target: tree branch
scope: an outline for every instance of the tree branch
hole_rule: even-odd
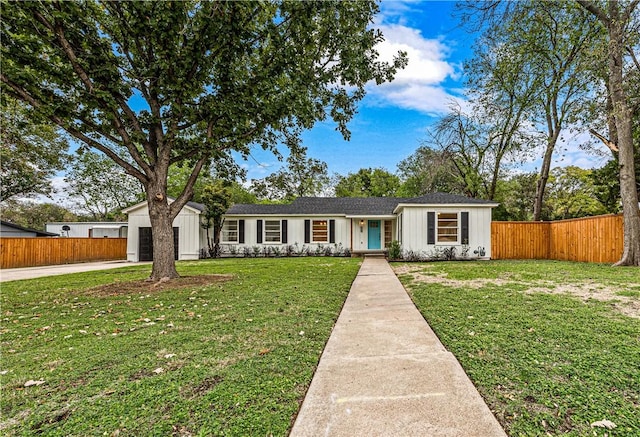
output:
[[[619,150],[618,146],[613,142],[603,136],[593,129],[590,129],[589,132],[596,137],[602,141],[610,150],[614,152],[618,152]]]
[[[79,130],[70,125],[54,114],[47,116],[51,121],[65,130],[70,134],[83,142],[89,146],[99,150],[112,159],[128,173],[137,178],[144,183],[147,181],[146,175],[129,163],[123,159],[108,147],[89,137]],[[9,86],[14,91],[13,96],[29,104],[35,109],[41,109],[44,105],[33,97],[24,89],[12,81],[2,73],[0,73],[0,80]]]
[[[171,219],[175,218],[185,205],[191,199],[193,195],[193,188],[202,168],[209,157],[205,155],[198,160],[191,173],[188,179],[182,192],[174,202],[169,206],[170,214]]]
[[[90,94],[93,94],[94,87],[87,73],[80,65],[73,49],[67,39],[65,38],[63,28],[58,24],[52,25],[39,11],[34,10],[34,15],[37,20],[47,28],[51,30],[60,44],[63,51],[71,63],[73,69],[79,77],[87,89]]]
[[[634,51],[633,51],[632,47],[628,46],[625,48],[631,57],[637,69],[640,70],[640,63],[637,58]]]
[[[586,0],[577,0],[578,4],[579,4],[584,8],[591,13],[600,21],[606,26],[610,25],[609,24],[610,20],[607,14],[592,1]]]

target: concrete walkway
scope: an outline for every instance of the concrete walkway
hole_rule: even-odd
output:
[[[122,260],[116,261],[109,261],[47,266],[9,269],[0,269],[0,282],[28,279],[72,273],[111,269],[143,264],[151,264],[150,262],[134,263]]]
[[[290,436],[425,436],[432,437],[443,436],[477,437],[507,436],[453,355],[445,349],[412,302],[385,259],[365,258],[325,349]]]

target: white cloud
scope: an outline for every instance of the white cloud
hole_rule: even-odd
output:
[[[459,75],[458,67],[447,59],[451,52],[443,38],[431,39],[425,38],[420,30],[400,24],[378,24],[386,40],[376,47],[380,55],[381,60],[390,62],[399,51],[407,52],[408,64],[404,69],[397,71],[394,81],[378,86],[371,86],[368,91],[375,105],[392,105],[407,109],[415,110],[429,114],[443,114],[452,100],[464,101],[464,99],[445,87],[444,83],[448,78],[457,79]]]
[[[463,101],[461,99],[449,93],[443,87],[415,82],[417,83],[399,84],[392,83],[384,86],[384,89],[377,89],[371,93],[374,100],[375,104],[382,106],[389,104],[403,108],[415,110],[432,115],[436,115],[445,113],[453,100]]]
[[[407,67],[397,72],[394,82],[406,84],[416,83],[427,84],[438,84],[455,73],[453,65],[446,61],[449,50],[440,39],[424,39],[420,30],[396,24],[397,25],[384,25],[380,27],[386,39],[376,47],[380,54],[380,58],[384,60],[391,60],[398,51],[406,51],[409,61]]]

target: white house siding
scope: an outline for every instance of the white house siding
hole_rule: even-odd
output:
[[[46,224],[46,232],[56,233],[63,237],[74,237],[85,238],[89,237],[98,238],[119,238],[127,236],[126,228],[128,224],[127,222],[50,222]],[[66,231],[62,230],[63,226],[68,226],[70,230]]]
[[[457,213],[458,217],[458,240],[460,240],[460,212],[465,211],[469,213],[469,257],[478,257],[473,252],[481,246],[485,249],[485,258],[491,257],[491,207],[478,207],[467,205],[458,207],[446,206],[440,207],[430,206],[426,207],[418,206],[404,206],[401,211],[402,217],[402,235],[400,239],[403,250],[422,251],[427,253],[432,252],[438,248],[445,248],[455,246],[459,255],[461,251],[463,242],[451,243],[437,243],[433,245],[428,244],[427,233],[427,212]]]
[[[185,206],[174,220],[173,227],[179,228],[178,235],[179,240],[178,255],[178,260],[195,260],[199,259],[200,251],[199,245],[202,240],[200,221],[200,215],[191,209]],[[128,214],[129,218],[127,249],[127,261],[138,262],[139,258],[138,248],[139,242],[139,228],[144,227],[151,227],[151,223],[147,206],[142,206],[134,210],[130,210]],[[205,244],[201,247],[206,247],[206,236],[204,237]]]
[[[273,216],[264,215],[260,216],[227,216],[225,220],[245,220],[245,237],[244,244],[233,242],[224,241],[221,235],[221,244],[224,246],[250,247],[257,246],[261,247],[268,246],[279,246],[294,245],[297,243],[299,248],[305,245],[314,249],[320,245],[325,246],[329,245],[333,246],[334,243],[305,243],[305,220],[335,220],[335,244],[340,245],[344,248],[350,248],[350,241],[349,228],[350,220],[344,217],[336,216]],[[263,220],[263,234],[264,232],[264,222],[272,220],[287,220],[287,243],[266,242],[263,235],[262,243],[257,243],[257,220]]]

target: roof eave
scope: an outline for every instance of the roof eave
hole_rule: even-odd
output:
[[[417,203],[401,203],[396,206],[393,212],[395,214],[401,209],[407,207],[436,208],[493,208],[499,206],[499,203],[427,203],[423,204]]]

